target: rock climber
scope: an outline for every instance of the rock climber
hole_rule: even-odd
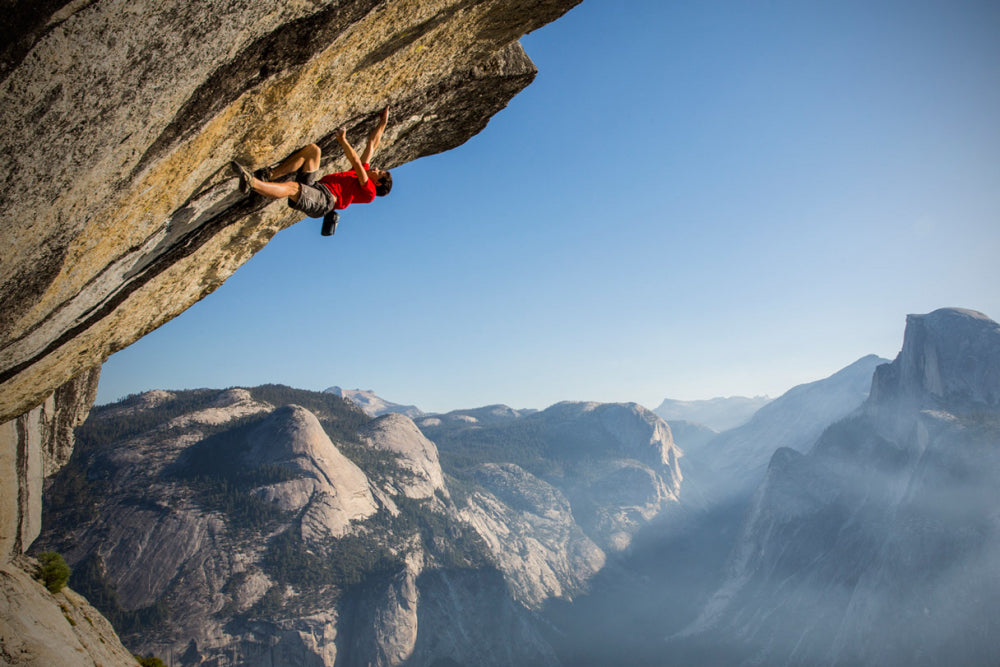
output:
[[[252,191],[270,199],[288,198],[288,206],[314,218],[323,218],[322,235],[327,236],[334,234],[339,219],[338,210],[343,210],[353,203],[371,203],[375,197],[388,195],[392,187],[392,178],[389,171],[370,167],[369,163],[377,148],[387,124],[389,110],[387,106],[380,114],[378,125],[370,134],[365,148],[360,157],[348,141],[345,127],[338,128],[334,135],[353,169],[348,171],[332,173],[318,179],[318,171],[322,154],[318,145],[310,144],[298,149],[275,167],[262,169],[252,173],[246,167],[235,161],[230,164],[240,179],[240,191],[247,195]],[[295,180],[279,180],[294,172]]]

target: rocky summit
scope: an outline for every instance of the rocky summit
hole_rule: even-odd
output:
[[[151,392],[95,409],[79,432],[76,452],[48,489],[45,528],[36,548],[62,552],[74,570],[70,585],[87,596],[113,622],[129,648],[181,664],[300,665],[560,664],[540,615],[551,602],[582,596],[609,558],[625,550],[636,532],[675,503],[679,487],[678,454],[664,420],[636,405],[564,403],[531,415],[486,410],[424,418],[424,427],[395,412],[373,419],[352,401],[330,394],[266,386],[246,389]]]

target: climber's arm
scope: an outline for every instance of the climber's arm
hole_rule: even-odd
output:
[[[377,149],[384,131],[387,125],[389,108],[387,106],[380,114],[379,123],[369,136],[367,144],[362,154],[361,159],[361,163],[370,163],[372,157]]]
[[[352,146],[351,146],[346,137],[346,129],[342,127],[336,130],[335,137],[344,152],[356,174],[359,182],[362,187],[366,185],[369,179],[366,171],[363,167],[363,163]]]

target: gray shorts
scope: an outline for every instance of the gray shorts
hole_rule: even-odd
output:
[[[311,218],[321,218],[335,206],[336,200],[333,194],[324,186],[315,184],[318,179],[318,172],[314,171],[306,173],[300,172],[296,175],[296,180],[301,186],[298,202],[293,202],[289,197],[288,204],[291,208],[301,211]]]

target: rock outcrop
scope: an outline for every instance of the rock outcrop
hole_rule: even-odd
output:
[[[500,2],[496,0],[337,0],[269,6],[252,3],[209,0],[178,6],[141,1],[127,6],[105,1],[28,6],[7,25],[11,37],[0,83],[0,146],[9,163],[0,200],[0,302],[0,422],[33,409],[58,387],[170,319],[213,290],[278,231],[303,217],[283,206],[240,197],[226,163],[235,156],[256,167],[275,163],[300,145],[313,141],[330,150],[332,131],[343,124],[353,137],[362,136],[383,106],[392,106],[392,123],[383,140],[378,161],[388,168],[457,146],[482,129],[490,117],[532,80],[536,70],[515,40],[569,10],[578,0]],[[327,168],[337,163],[338,151],[328,150]]]
[[[396,458],[404,473],[399,479],[390,480],[391,486],[408,497],[415,499],[430,498],[437,492],[446,497],[447,493],[436,446],[424,436],[410,419],[400,414],[389,413],[369,423],[360,436],[376,450],[388,452]]]
[[[352,523],[363,521],[379,510],[365,473],[338,450],[325,432],[314,414],[298,406],[289,406],[275,411],[246,437],[247,449],[241,460],[249,469],[258,469],[264,466],[277,466],[289,471],[289,479],[262,486],[254,490],[255,497],[285,512],[302,512],[301,523],[302,538],[308,543],[319,543],[329,538],[339,538],[350,532]]]
[[[682,454],[674,444],[668,424],[656,414],[636,404],[603,404],[588,402],[561,402],[539,412],[521,413],[506,406],[493,406],[421,418],[417,423],[442,451],[461,459],[481,449],[489,462],[514,463],[532,479],[551,487],[570,504],[573,519],[590,539],[604,552],[619,552],[627,548],[635,532],[677,498],[682,478],[679,460]],[[480,470],[475,475],[493,480],[513,475]],[[515,503],[514,507],[532,507],[532,503]],[[553,511],[562,504],[554,501]],[[583,560],[595,562],[589,555]]]
[[[37,564],[31,559],[20,556],[0,567],[0,663],[7,665],[37,665],[75,667],[88,667],[92,665],[135,665],[136,661],[122,645],[110,623],[82,597],[67,587],[53,595],[29,574]]]
[[[555,598],[570,599],[587,588],[587,583],[605,564],[605,554],[575,523],[570,504],[559,490],[513,464],[485,464],[477,473],[476,478],[481,487],[468,501],[461,515],[486,541],[491,551],[499,555],[497,560],[518,600],[535,609],[541,608],[546,601]]]
[[[424,414],[417,406],[409,405],[403,405],[382,399],[370,390],[353,389],[355,390],[344,389],[338,386],[333,386],[324,391],[350,400],[355,403],[371,417],[375,417],[391,413],[400,413],[412,419],[420,417]]]
[[[23,552],[37,537],[41,526],[43,479],[63,466],[69,458],[73,444],[73,429],[85,420],[96,396],[99,373],[99,369],[91,369],[59,388],[39,406],[13,420],[0,425],[0,530],[0,561],[9,560]]]
[[[866,412],[888,424],[892,415],[901,411],[905,414],[916,410],[956,409],[959,405],[975,410],[993,410],[1000,404],[1000,326],[982,313],[964,309],[946,308],[924,315],[908,315],[901,353],[893,363],[879,367],[872,382],[871,399],[866,406]],[[898,426],[905,431],[911,424],[905,420]]]
[[[211,293],[279,231],[302,217],[286,207],[240,196],[226,165],[234,156],[256,167],[275,163],[303,143],[316,142],[325,150],[324,170],[342,166],[331,132],[343,124],[353,139],[365,135],[381,107],[391,106],[392,121],[377,159],[386,169],[458,146],[484,128],[489,119],[534,78],[535,69],[516,39],[561,15],[580,0],[507,1],[491,0],[331,0],[273,6],[241,1],[205,0],[186,4],[94,2],[12,3],[0,27],[0,149],[6,160],[0,214],[0,563],[19,555],[39,533],[43,477],[61,467],[72,449],[72,426],[87,416],[102,361]]]

